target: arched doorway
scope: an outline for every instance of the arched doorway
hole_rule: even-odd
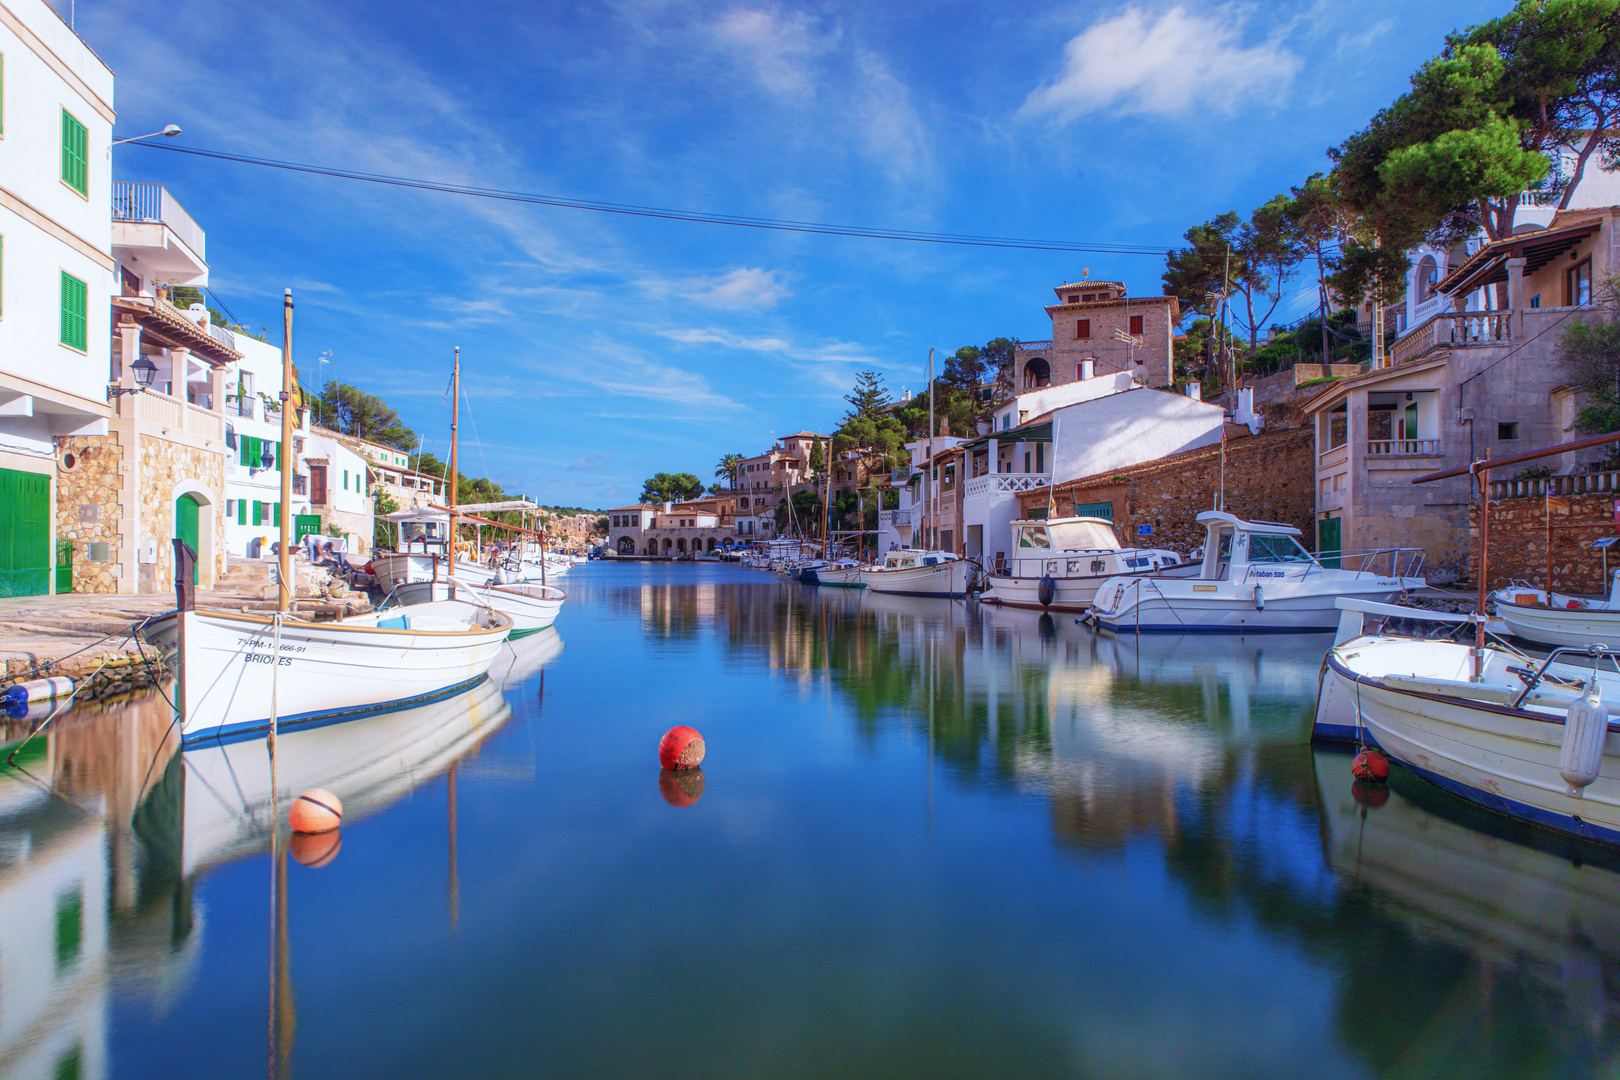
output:
[[[200,528],[201,506],[195,496],[190,493],[179,495],[175,502],[174,535],[190,547],[197,556],[197,561],[193,566],[193,584],[197,582],[201,559]]]
[[[707,551],[712,553],[716,547],[716,539],[710,536],[707,540]]]
[[[618,553],[622,555],[633,555],[635,552],[635,547],[633,539],[627,536],[619,538],[617,546]]]
[[[679,553],[684,553],[686,549],[684,538],[677,538],[676,543],[676,551]]]
[[[1036,357],[1028,361],[1024,367],[1023,388],[1027,390],[1043,388],[1050,385],[1051,377],[1050,365],[1044,358]]]
[[[667,537],[663,539],[663,549],[666,554],[670,553],[672,546],[672,540]]]

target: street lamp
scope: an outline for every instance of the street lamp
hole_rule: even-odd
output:
[[[155,364],[147,357],[142,356],[130,366],[138,385],[133,387],[108,386],[108,401],[114,400],[126,394],[138,393],[152,385],[157,369]]]
[[[178,125],[170,123],[159,131],[138,136],[112,140],[111,145],[115,145],[142,140],[159,136],[170,138],[176,137],[182,134],[182,130]]]

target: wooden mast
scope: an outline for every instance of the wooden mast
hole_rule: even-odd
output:
[[[455,346],[452,386],[452,408],[451,441],[447,488],[450,532],[447,562],[448,577],[455,578],[457,535],[456,523],[458,456],[459,388],[459,346]],[[453,579],[449,586],[451,598],[456,594]]]
[[[281,438],[278,455],[281,472],[281,502],[279,506],[280,530],[280,546],[278,572],[278,611],[284,613],[289,610],[293,594],[291,546],[292,540],[292,476],[293,472],[292,437],[292,403],[293,373],[291,342],[292,324],[294,307],[290,287],[284,293],[284,341],[282,353],[283,385],[280,395],[281,407]]]
[[[930,346],[928,358],[929,428],[927,448],[927,471],[924,477],[925,489],[928,493],[925,505],[926,528],[923,549],[928,550],[937,550],[937,504],[935,474],[937,470],[934,460],[935,402],[935,393],[933,373],[933,361],[934,349]]]

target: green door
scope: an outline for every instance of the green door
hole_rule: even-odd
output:
[[[199,536],[199,505],[193,496],[186,494],[176,500],[175,509],[175,536],[190,546],[194,552],[199,552],[200,563]],[[194,564],[193,573],[193,584],[197,579],[197,568]]]
[[[1325,518],[1318,521],[1317,555],[1321,564],[1325,568],[1340,569],[1340,562],[1337,556],[1341,550],[1341,518]]]
[[[49,594],[53,551],[50,517],[50,475],[0,469],[0,597]]]
[[[74,591],[72,566],[73,562],[73,542],[67,539],[58,539],[56,543],[56,579],[55,590],[57,594],[70,593]]]

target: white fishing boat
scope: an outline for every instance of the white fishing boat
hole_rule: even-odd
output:
[[[1344,622],[1326,660],[1312,737],[1376,745],[1405,768],[1441,788],[1493,810],[1572,834],[1608,843],[1620,843],[1620,729],[1613,720],[1620,707],[1620,671],[1611,652],[1557,649],[1544,661],[1533,660],[1504,645],[1416,638],[1364,632],[1367,614],[1429,622],[1469,623],[1474,616],[1445,615],[1344,599]]]
[[[1242,520],[1227,512],[1205,511],[1195,519],[1207,528],[1202,563],[1148,576],[1120,576],[1106,580],[1097,591],[1090,615],[1098,625],[1119,632],[1289,632],[1334,630],[1340,618],[1334,602],[1344,596],[1384,603],[1426,583],[1416,575],[1424,554],[1419,549],[1401,549],[1338,553],[1327,566],[1299,544],[1300,530],[1287,524]]]
[[[918,596],[957,598],[966,596],[970,583],[971,564],[948,552],[913,549],[897,549],[886,553],[881,564],[863,567],[860,572],[861,582],[870,592]]]
[[[839,588],[863,588],[865,584],[861,575],[864,567],[858,560],[846,558],[820,564],[800,573],[799,579],[802,583]]]
[[[355,717],[366,713],[404,707],[467,688],[483,677],[513,627],[512,619],[479,603],[445,599],[399,611],[381,611],[333,622],[311,622],[283,615],[278,629],[273,615],[198,609],[176,611],[145,625],[141,636],[160,651],[168,668],[177,672],[182,741],[186,746],[203,740],[262,734],[269,729],[273,696],[279,727],[293,727]]]
[[[1511,585],[1494,593],[1497,614],[1512,635],[1542,645],[1580,645],[1597,644],[1612,648],[1620,648],[1620,571],[1615,571],[1607,600],[1596,600],[1552,592],[1553,604],[1548,606],[1546,591],[1522,584]]]
[[[399,539],[394,551],[373,553],[368,569],[386,592],[404,584],[448,579],[451,575],[475,584],[486,584],[494,575],[493,568],[462,558],[458,559],[453,569],[449,565],[450,529],[450,512],[435,508],[420,508],[385,514],[382,519],[398,527]],[[537,578],[541,572],[536,565],[532,572]],[[516,576],[527,577],[527,572]]]
[[[552,626],[567,597],[566,592],[559,587],[531,582],[474,584],[459,580],[409,583],[392,590],[392,605],[402,609],[414,610],[423,604],[457,598],[485,605],[510,617],[513,622],[511,638],[521,638]]]
[[[1012,522],[1012,550],[1004,569],[999,565],[988,577],[989,590],[980,598],[984,602],[1022,608],[1078,612],[1089,609],[1101,584],[1112,577],[1152,574],[1185,564],[1179,553],[1163,549],[1122,548],[1111,521],[1104,518],[1082,516],[1047,520],[1023,519]]]

